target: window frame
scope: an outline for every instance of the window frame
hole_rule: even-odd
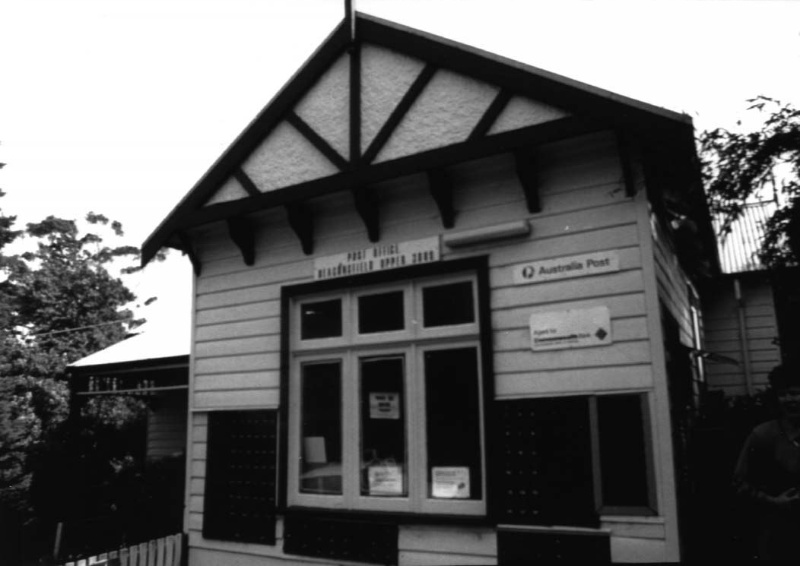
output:
[[[494,389],[492,370],[491,327],[489,304],[488,257],[481,256],[283,287],[281,295],[281,412],[279,510],[314,509],[324,512],[381,513],[410,516],[444,516],[474,520],[488,517],[490,507],[490,478],[492,413],[491,406]],[[348,403],[358,408],[361,383],[359,359],[379,355],[404,354],[406,368],[404,396],[408,497],[361,496],[360,479],[352,480],[348,491],[347,478],[343,477],[343,496],[333,496],[299,493],[299,432],[301,409],[298,405],[299,379],[295,378],[301,361],[336,359],[339,351],[351,361],[343,360],[343,419],[347,419]],[[481,426],[478,433],[481,450],[481,498],[477,500],[440,500],[427,497],[427,464],[420,455],[428,448],[422,448],[413,429],[425,430],[424,380],[413,374],[426,348],[458,348],[466,345],[475,346],[479,359],[477,377]],[[473,307],[475,322],[457,325],[455,329],[436,327],[426,329],[422,327],[422,287],[466,280],[473,281]],[[404,291],[404,312],[419,323],[414,327],[396,331],[358,334],[358,297],[401,289],[411,286],[411,291]],[[300,341],[300,332],[295,313],[304,302],[315,302],[340,296],[346,297],[342,304],[343,337],[306,340],[301,348],[294,348]],[[348,466],[360,467],[361,437],[356,435],[351,457],[343,446],[343,476],[347,476]],[[343,435],[360,432],[360,411],[355,410],[349,418],[356,426],[343,424]],[[358,379],[345,377],[348,371]]]
[[[413,328],[409,326],[402,329],[379,332],[360,333],[359,301],[361,297],[378,295],[402,290],[403,296],[403,310],[405,322],[413,321],[414,315],[414,305],[411,299],[406,285],[402,284],[382,286],[379,293],[373,288],[360,288],[353,290],[350,296],[350,319],[352,323],[352,335],[354,340],[361,344],[375,343],[380,344],[387,342],[387,337],[398,340],[411,339]]]
[[[645,391],[631,391],[626,393],[617,392],[599,393],[589,396],[589,418],[591,434],[593,474],[593,483],[595,498],[595,507],[599,516],[617,517],[622,516],[657,516],[658,512],[651,412],[650,401],[651,395]],[[598,399],[611,396],[634,395],[639,397],[642,418],[641,429],[644,446],[644,469],[648,501],[647,505],[639,506],[611,505],[603,501],[603,471],[601,463],[601,448],[599,422]]]

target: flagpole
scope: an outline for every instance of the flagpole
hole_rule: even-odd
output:
[[[355,42],[355,23],[354,4],[355,0],[345,0],[345,19],[350,30],[350,37],[351,41]]]

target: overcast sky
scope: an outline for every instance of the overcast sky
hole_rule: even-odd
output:
[[[0,0],[0,161],[8,164],[0,173],[0,186],[7,194],[0,202],[5,213],[18,215],[21,224],[51,214],[78,219],[91,209],[124,222],[131,245],[140,245],[214,161],[343,18],[345,0]],[[746,99],[762,94],[800,105],[800,1],[640,0],[633,2],[546,0],[355,0],[358,10],[474,46],[637,99],[691,115],[698,130],[734,126],[746,106]],[[162,304],[188,313],[188,261],[177,255],[169,265],[151,269],[135,286],[141,295],[159,292]]]

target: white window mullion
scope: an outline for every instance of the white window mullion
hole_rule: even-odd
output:
[[[411,510],[416,513],[421,512],[424,504],[426,483],[426,458],[425,425],[426,417],[425,413],[423,371],[420,365],[420,349],[416,344],[412,344],[409,349],[408,371],[409,393],[409,456],[410,462],[409,471]],[[422,309],[420,288],[416,282],[411,282],[409,293],[409,301],[411,305],[412,326],[413,338],[418,339],[422,325]]]
[[[357,356],[350,351],[343,359],[343,413],[342,417],[343,427],[342,447],[343,451],[343,495],[346,508],[351,508],[355,506],[360,488],[360,424],[359,383]]]
[[[415,421],[416,433],[416,449],[418,460],[415,472],[418,481],[417,498],[415,511],[420,512],[424,511],[428,495],[428,436],[426,407],[425,382],[424,348],[414,345],[414,381],[416,389],[414,400],[417,413]]]
[[[300,488],[298,478],[299,474],[300,450],[300,445],[302,441],[300,431],[301,399],[299,381],[300,381],[299,368],[299,360],[293,360],[292,365],[291,376],[289,382],[289,392],[290,398],[296,400],[295,405],[296,409],[289,412],[288,426],[289,430],[288,463],[287,467],[288,481],[288,494],[289,504],[293,504]]]
[[[356,302],[349,293],[342,296],[342,312],[343,338],[345,343],[349,345],[353,343],[353,337],[355,336],[356,332],[353,326],[357,322]]]
[[[407,477],[409,510],[416,511],[416,499],[418,490],[417,479],[417,471],[419,466],[418,453],[418,444],[416,434],[416,429],[419,418],[416,405],[415,368],[414,347],[410,346],[404,350],[405,362],[405,387],[404,394],[405,398],[406,440],[406,466],[405,473]]]

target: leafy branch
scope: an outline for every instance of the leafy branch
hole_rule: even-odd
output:
[[[728,233],[734,221],[740,217],[747,203],[757,199],[775,199],[781,206],[766,226],[766,235],[760,254],[762,261],[770,267],[797,264],[800,257],[800,110],[769,97],[760,96],[749,100],[748,110],[758,113],[764,119],[759,131],[741,133],[719,128],[701,133],[699,141],[704,180],[712,211],[723,216],[722,233]]]

